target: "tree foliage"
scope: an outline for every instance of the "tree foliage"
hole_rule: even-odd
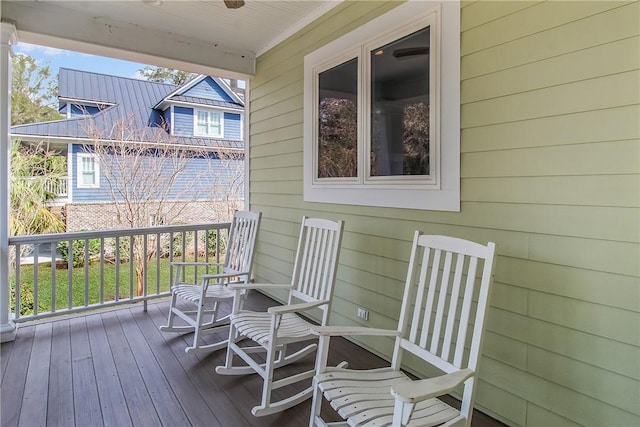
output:
[[[65,228],[64,222],[49,210],[47,203],[55,199],[56,195],[48,190],[50,182],[60,178],[66,174],[66,167],[64,159],[40,145],[35,147],[22,145],[18,142],[14,142],[11,147],[11,181],[10,204],[11,208],[10,229],[12,235],[24,235],[63,232]]]
[[[19,54],[12,57],[12,69],[11,118],[11,124],[15,125],[59,119],[63,117],[58,113],[56,106],[57,85],[55,79],[51,79],[51,71],[48,65],[39,66],[33,58],[27,55]]]
[[[44,144],[28,145],[15,141],[11,145],[10,163],[11,167],[10,200],[10,231],[12,235],[26,235],[59,232],[63,232],[65,228],[64,222],[49,210],[48,203],[57,197],[50,191],[52,183],[66,175],[66,158],[51,151]],[[57,88],[48,65],[39,66],[32,57],[25,55],[15,55],[12,59],[11,121],[13,125],[58,119],[62,117],[55,107]]]
[[[147,66],[139,70],[140,74],[148,81],[163,83],[171,83],[177,85],[182,85],[194,77],[195,74],[183,71],[170,69],[162,67]]]

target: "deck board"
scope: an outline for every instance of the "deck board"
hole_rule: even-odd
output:
[[[114,362],[129,412],[132,424],[136,426],[141,425],[156,426],[161,425],[161,422],[146,386],[133,354],[130,344],[125,336],[120,323],[115,312],[109,312],[101,315]]]
[[[253,417],[250,409],[260,401],[262,382],[260,376],[222,376],[215,373],[215,367],[224,364],[225,351],[201,354],[186,354],[184,348],[192,343],[192,336],[159,332],[158,327],[166,322],[168,300],[149,302],[147,312],[142,311],[142,304],[133,304],[110,310],[20,325],[16,341],[1,346],[2,366],[0,423],[2,427],[45,425],[52,426],[101,426],[106,425],[131,426],[294,426],[307,425],[310,409],[309,401],[281,413],[259,418]],[[361,369],[380,366],[384,361],[342,338],[333,339],[329,360],[334,364],[347,358],[352,367]],[[252,293],[245,308],[261,310],[276,303],[260,293]],[[478,412],[474,417],[473,427],[496,427],[502,424]],[[315,362],[313,355],[280,370],[286,373],[306,369]],[[274,398],[303,389],[301,384],[274,391]],[[323,405],[323,415],[328,420],[333,418],[329,405]],[[205,335],[205,341],[212,342],[221,339],[222,334]]]
[[[220,385],[220,377],[215,374],[214,370],[218,363],[218,355],[225,353],[221,351],[197,356],[186,354],[184,348],[192,342],[191,335],[184,336],[177,334],[166,333],[162,335],[175,357],[187,374],[194,387],[200,394],[208,407],[216,416],[217,421],[222,425],[249,426],[251,420],[239,410],[230,410],[231,408],[242,409],[236,406],[237,401],[246,400],[240,396],[230,396],[223,391]],[[149,307],[148,315],[156,329],[160,326],[166,324],[166,311],[157,306]]]
[[[72,381],[68,381],[72,376],[71,353],[71,339],[69,325],[69,321],[60,321],[53,323],[53,327],[51,343],[51,369],[49,373],[49,388],[47,410],[47,425],[56,425],[60,426],[75,425],[75,419],[73,401],[73,390]]]
[[[157,361],[163,374],[171,385],[177,399],[183,408],[192,425],[201,425],[220,426],[216,416],[209,408],[199,392],[194,387],[189,375],[165,340],[164,334],[160,332],[147,313],[138,310],[131,312],[144,337],[153,349]],[[171,337],[179,340],[179,336]],[[153,305],[149,304],[150,310]]]
[[[2,345],[2,350],[0,360],[0,376],[1,380],[0,381],[4,380],[6,369],[7,371],[8,362],[10,359],[15,341],[10,341]]]
[[[69,320],[71,338],[73,403],[76,426],[95,426],[99,427],[103,425],[102,411],[98,391],[91,352],[87,327],[85,317],[78,317]]]
[[[118,319],[130,346],[132,353],[154,405],[158,415],[165,425],[189,425],[188,418],[182,407],[177,400],[171,386],[164,375],[157,375],[161,370],[159,365],[151,348],[145,339],[132,316],[129,310],[122,310],[117,312]]]
[[[32,426],[39,426],[46,425],[47,409],[47,401],[49,382],[49,377],[51,354],[52,323],[44,323],[36,326],[35,334],[31,353],[29,361],[24,392],[22,402],[22,409],[18,425],[27,427]]]
[[[86,316],[86,322],[89,333],[89,339],[95,375],[95,379],[98,386],[98,392],[100,399],[103,419],[105,425],[110,426],[111,425],[124,427],[132,425],[131,420],[120,380],[117,375],[116,369],[104,326],[100,314]]]
[[[19,333],[12,345],[10,355],[7,362],[7,367],[2,378],[0,394],[2,397],[0,400],[0,419],[2,425],[13,426],[17,425],[19,421],[26,379],[29,366],[28,362],[30,358],[34,340],[35,326],[27,326],[19,329]],[[4,348],[5,344],[2,344],[2,356],[4,359]]]

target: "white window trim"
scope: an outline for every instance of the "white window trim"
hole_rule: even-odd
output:
[[[77,188],[100,188],[100,167],[98,157],[96,154],[86,153],[78,153],[77,156]],[[83,179],[82,158],[91,158],[94,160],[94,164],[95,184],[84,184]]]
[[[304,106],[304,201],[315,202],[451,211],[460,211],[460,3],[456,1],[411,1],[400,6],[305,56]],[[440,152],[436,154],[436,168],[437,182],[431,184],[393,183],[388,179],[376,184],[378,178],[365,181],[362,176],[368,174],[361,172],[356,184],[353,179],[325,180],[315,180],[316,170],[315,143],[318,138],[314,135],[317,93],[317,80],[318,70],[328,69],[354,57],[348,54],[379,39],[379,28],[397,28],[425,17],[431,13],[440,14],[439,51],[440,81],[435,83],[440,111],[435,126],[440,138]],[[359,155],[359,171],[367,171],[365,162]],[[359,75],[359,93],[366,86]],[[359,106],[359,121],[364,109]],[[359,135],[359,142],[368,135]]]
[[[196,136],[203,137],[220,138],[224,138],[224,112],[215,110],[210,110],[199,108],[193,108],[193,135]],[[214,113],[220,115],[220,132],[218,135],[204,134],[198,133],[197,129],[198,117],[198,112],[203,112],[209,114]]]
[[[173,136],[174,134],[175,121],[174,106],[172,105],[168,108],[170,108],[170,125],[169,123],[170,131],[170,135]]]

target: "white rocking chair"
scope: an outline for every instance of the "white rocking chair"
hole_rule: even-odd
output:
[[[314,327],[313,331],[320,336],[316,374],[313,380],[314,392],[310,425],[391,426],[470,426],[477,375],[478,360],[481,352],[485,316],[493,274],[495,243],[490,243],[486,246],[452,237],[425,235],[415,232],[397,331],[390,330],[343,326]],[[367,370],[354,370],[326,366],[331,335],[366,335],[395,337],[395,345],[390,367]],[[404,352],[412,353],[414,362],[419,359],[445,373],[434,378],[413,381],[400,370]],[[458,388],[464,384],[460,411],[435,398]],[[345,422],[327,424],[320,416],[323,396]],[[479,267],[482,273],[477,277]]]
[[[267,312],[256,312],[244,311],[236,306],[231,319],[231,325],[225,365],[216,367],[216,373],[224,375],[243,375],[257,373],[263,378],[262,403],[252,409],[253,416],[264,416],[285,410],[311,397],[312,390],[310,382],[308,388],[285,399],[275,402],[271,401],[272,390],[304,380],[310,380],[314,373],[313,369],[274,381],[274,369],[287,365],[313,352],[318,347],[315,342],[291,354],[287,354],[287,344],[318,339],[310,331],[312,324],[296,314],[319,308],[322,312],[321,324],[326,325],[328,321],[342,235],[343,223],[321,219],[304,217],[302,223],[291,284],[267,284],[235,285],[229,286],[239,292],[245,289],[284,289],[289,291],[288,303],[282,306],[270,307]],[[252,357],[255,352],[265,354],[266,363],[261,363]],[[240,346],[239,342],[247,337],[257,345]],[[233,366],[234,354],[238,355],[246,364]]]
[[[223,263],[189,262],[175,262],[170,264],[176,268],[171,301],[167,324],[158,328],[163,332],[176,332],[181,333],[194,332],[193,345],[186,347],[185,352],[210,352],[226,347],[228,339],[206,345],[202,344],[201,339],[203,333],[217,332],[228,327],[230,314],[224,315],[219,314],[220,302],[227,301],[231,304],[236,295],[233,290],[228,289],[229,284],[238,282],[248,283],[251,274],[255,244],[258,232],[261,214],[248,211],[238,211],[234,215],[229,231],[226,254]],[[196,269],[221,270],[221,273],[200,275],[201,285],[183,282],[183,270],[190,267]],[[179,299],[197,304],[197,310],[184,310],[176,305]],[[238,296],[236,303],[241,306],[246,296],[246,291]],[[174,325],[175,317],[182,319],[187,325]],[[210,320],[205,320],[206,316],[210,316]]]

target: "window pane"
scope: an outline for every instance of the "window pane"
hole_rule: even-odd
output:
[[[430,35],[429,26],[412,34],[371,51],[371,159],[370,176],[428,175],[432,172],[430,167],[429,122],[429,95]]]
[[[95,184],[95,174],[92,172],[84,172],[82,175],[82,184],[87,185],[91,185]]]
[[[194,133],[197,135],[206,135],[207,133],[208,128],[207,121],[207,113],[202,111],[196,111],[196,128]]]
[[[317,178],[342,177],[357,177],[357,171],[357,59],[353,59],[319,74],[318,136],[318,155]]]
[[[86,185],[92,185],[96,183],[95,170],[95,159],[90,157],[81,157],[81,161],[80,165],[81,169],[81,184]]]
[[[221,114],[219,113],[210,112],[209,115],[211,128],[210,129],[210,134],[213,136],[222,136],[221,133]]]

